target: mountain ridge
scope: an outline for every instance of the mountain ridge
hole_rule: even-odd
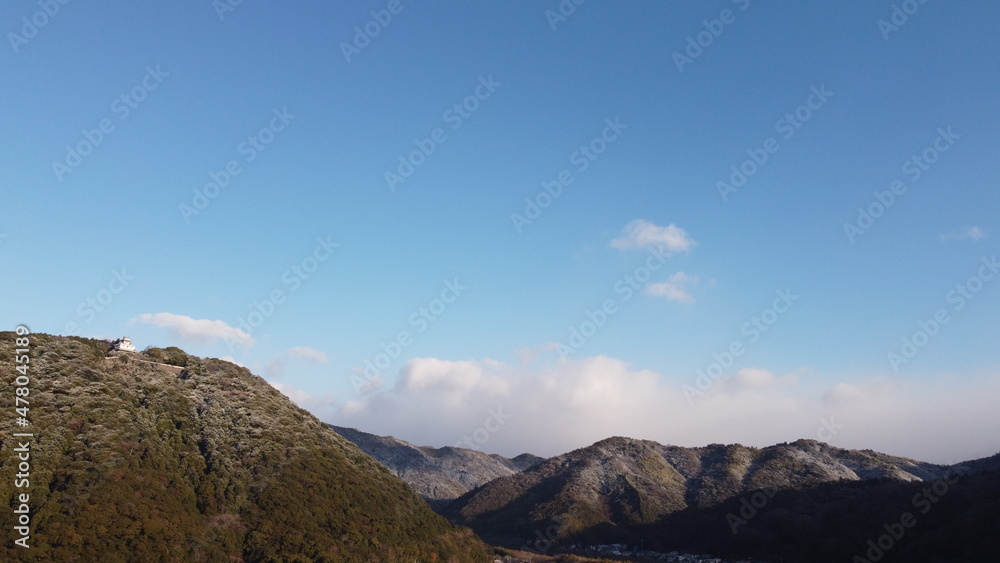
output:
[[[380,436],[351,428],[329,425],[336,432],[359,447],[363,451],[385,466],[424,497],[434,508],[441,508],[452,500],[471,490],[496,478],[517,473],[544,460],[527,452],[511,458],[469,449],[450,446],[436,448],[428,446],[417,446],[391,436]]]
[[[838,481],[890,480],[903,483],[939,479],[949,467],[865,450],[846,450],[808,439],[761,448],[716,444],[694,448],[664,445],[651,441],[614,436],[547,460],[517,474],[496,479],[456,499],[442,511],[451,520],[474,528],[482,537],[507,539],[531,536],[534,530],[556,526],[560,538],[570,537],[598,526],[634,526],[652,523],[669,514],[689,508],[706,509],[754,491],[802,490]]]

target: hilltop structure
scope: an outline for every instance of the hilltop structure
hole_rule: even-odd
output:
[[[127,336],[116,340],[111,343],[109,350],[112,351],[120,351],[135,352],[136,349],[132,342],[130,338]]]

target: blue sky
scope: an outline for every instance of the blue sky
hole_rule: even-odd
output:
[[[4,323],[41,332],[103,337],[130,335],[139,347],[177,345],[196,355],[230,358],[253,369],[324,420],[441,447],[474,435],[493,409],[505,408],[502,429],[468,445],[502,453],[556,454],[617,433],[686,445],[736,441],[759,446],[803,437],[940,461],[990,455],[1000,448],[981,428],[1000,422],[984,398],[997,390],[1000,293],[989,266],[998,249],[999,6],[989,2],[877,2],[854,6],[730,0],[699,3],[417,2],[302,3],[179,1],[136,8],[125,2],[49,4],[11,1],[0,20],[5,86],[0,115],[10,133],[0,139],[5,200],[0,216]],[[363,371],[386,349],[385,369]],[[921,341],[906,358],[904,337]],[[833,416],[837,432],[820,432]],[[943,309],[945,323],[926,324]]]

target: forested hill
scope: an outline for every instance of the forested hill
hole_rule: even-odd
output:
[[[397,477],[248,370],[222,360],[194,358],[175,348],[107,355],[107,341],[30,334],[27,395],[26,427],[15,426],[16,333],[0,332],[0,373],[5,391],[0,398],[0,495],[10,506],[1,531],[0,561],[382,561],[441,561],[470,562],[491,560],[487,547],[467,529],[452,527]],[[14,544],[21,535],[12,527],[24,493],[30,521],[29,549]],[[27,485],[18,479],[17,449],[30,451]],[[14,433],[32,433],[30,438],[12,437]]]

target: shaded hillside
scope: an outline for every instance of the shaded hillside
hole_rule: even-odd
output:
[[[522,454],[512,459],[465,448],[445,447],[441,448],[419,447],[393,437],[384,437],[362,432],[357,429],[331,426],[335,431],[358,446],[363,451],[381,463],[430,501],[450,501],[475,488],[497,478],[515,474],[539,463],[544,459],[530,454]]]
[[[550,538],[577,537],[595,532],[605,533],[659,521],[663,516],[689,508],[708,508],[753,490],[800,490],[831,482],[882,479],[904,482],[938,478],[946,468],[869,451],[844,450],[808,440],[760,449],[734,445],[714,445],[698,448],[668,447],[655,442],[623,438],[610,438],[584,448],[550,459],[517,475],[499,478],[457,499],[443,512],[453,520],[472,527],[485,538],[510,545],[535,537],[543,529]]]
[[[670,514],[651,525],[605,531],[623,541],[644,541],[647,547],[665,551],[674,550],[711,551],[719,556],[750,557],[767,561],[822,563],[846,561],[892,563],[928,562],[941,563],[995,562],[1000,551],[1000,471],[993,470],[977,473],[973,462],[958,467],[943,480],[927,482],[900,482],[883,479],[833,482],[802,490],[781,491],[771,497],[762,493],[749,493],[709,508],[692,508]]]
[[[397,477],[247,370],[221,360],[192,357],[175,348],[106,358],[104,341],[31,334],[30,361],[30,427],[14,429],[13,390],[0,398],[4,414],[0,419],[0,498],[15,508],[14,489],[16,432],[32,431],[30,476],[31,548],[11,547],[16,535],[10,526],[3,526],[0,560],[9,561],[439,561],[488,561],[487,549],[470,531],[452,527]],[[0,333],[0,376],[6,383],[14,380],[14,333]],[[174,365],[159,367],[151,358]]]

